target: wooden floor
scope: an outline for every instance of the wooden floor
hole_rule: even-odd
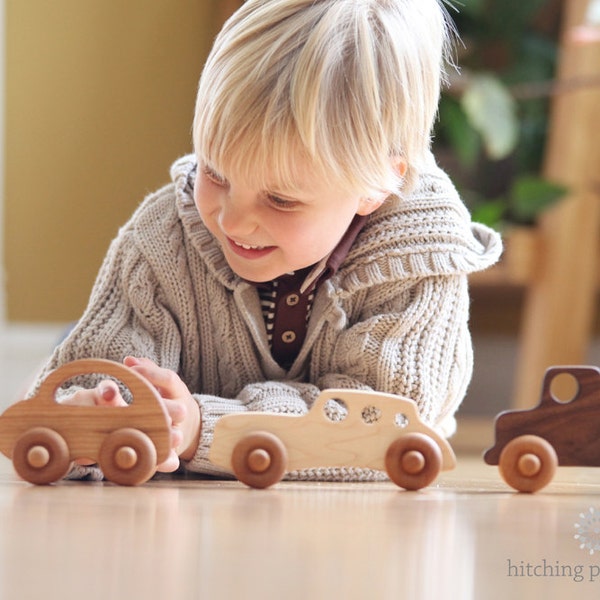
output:
[[[455,599],[464,600],[536,598],[553,599],[600,598],[600,471],[564,468],[549,488],[533,496],[514,493],[501,481],[495,468],[484,465],[478,457],[459,458],[459,468],[442,476],[434,486],[419,492],[404,492],[390,483],[366,484],[312,484],[282,483],[267,491],[250,490],[238,483],[169,477],[151,481],[135,489],[100,483],[66,482],[46,487],[35,487],[18,480],[8,459],[0,456],[0,600],[43,599],[250,599]],[[592,554],[574,537],[578,533],[596,551]]]

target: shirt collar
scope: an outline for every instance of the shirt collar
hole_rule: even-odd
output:
[[[311,267],[296,272],[283,275],[282,277],[303,277],[304,279],[300,285],[299,293],[304,294],[313,291],[320,282],[333,276],[346,258],[354,242],[368,220],[368,216],[356,215],[350,225],[334,249],[320,261]],[[273,282],[267,282],[264,284],[256,284],[259,286],[265,285],[270,286]]]

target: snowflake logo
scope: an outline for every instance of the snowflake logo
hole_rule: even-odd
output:
[[[575,525],[577,532],[573,537],[578,540],[580,549],[584,549],[588,550],[590,555],[593,555],[595,551],[600,551],[600,512],[596,511],[593,507],[589,507],[588,511],[579,515],[580,519]]]

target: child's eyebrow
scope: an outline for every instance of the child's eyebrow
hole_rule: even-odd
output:
[[[298,185],[268,185],[265,190],[267,194],[280,197],[283,199],[288,199],[304,203],[307,203],[311,202],[310,193]]]
[[[309,201],[310,192],[304,189],[300,184],[295,182],[287,183],[269,183],[269,178],[263,178],[259,177],[255,174],[250,184],[256,186],[264,194],[305,202]],[[215,167],[206,159],[199,160],[201,170],[229,182],[229,178],[219,169]]]

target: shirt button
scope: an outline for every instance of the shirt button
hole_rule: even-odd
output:
[[[296,306],[299,302],[300,299],[298,294],[294,293],[290,293],[286,298],[286,304],[291,307]]]
[[[296,339],[296,334],[294,331],[288,330],[289,331],[285,331],[282,335],[281,338],[284,343],[289,344],[293,343]]]

